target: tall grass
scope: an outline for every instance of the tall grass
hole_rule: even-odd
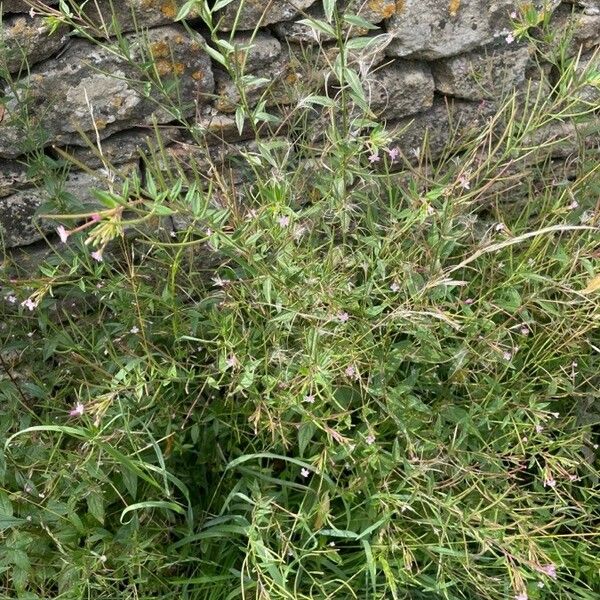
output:
[[[582,99],[581,90],[595,81],[593,72],[575,73],[576,62],[560,54],[569,40],[533,40],[557,68],[551,92],[507,97],[478,133],[450,136],[454,142],[432,161],[425,142],[418,159],[396,152],[396,134],[376,126],[366,109],[360,71],[351,61],[342,23],[333,16],[327,24],[337,35],[339,51],[329,91],[316,90],[286,113],[268,109],[268,88],[259,111],[243,100],[236,120],[264,134],[224,164],[206,150],[191,123],[186,153],[168,151],[159,134],[143,173],[99,193],[96,213],[54,216],[68,245],[49,239],[55,251],[37,273],[15,278],[8,263],[4,270],[0,362],[0,436],[4,450],[0,463],[1,597],[29,599],[376,599],[596,599],[600,590],[598,554],[598,213],[599,168],[596,153],[564,137],[539,143],[548,126],[590,116],[596,108]],[[211,47],[236,76],[225,43]],[[214,158],[211,178],[192,158]],[[570,154],[578,160],[556,162],[552,154]],[[248,81],[237,75],[241,99]]]

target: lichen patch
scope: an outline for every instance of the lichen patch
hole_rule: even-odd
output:
[[[450,0],[449,7],[449,12],[452,17],[456,17],[457,14],[460,8],[461,2],[461,0]]]

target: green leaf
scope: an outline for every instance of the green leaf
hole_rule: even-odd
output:
[[[127,490],[133,499],[135,500],[137,496],[137,492],[138,478],[135,472],[128,469],[123,469],[122,474],[123,482]]]
[[[303,456],[307,447],[311,440],[315,432],[315,425],[311,422],[305,422],[300,425],[298,432],[298,441],[300,456]]]
[[[344,14],[343,19],[346,23],[360,28],[364,28],[373,30],[375,29],[379,29],[379,27],[361,17],[362,16],[348,14]]]
[[[323,7],[326,19],[328,23],[331,23],[333,19],[333,15],[336,3],[336,0],[323,0]]]
[[[302,19],[297,22],[304,25],[305,25],[328,36],[335,38],[336,37],[336,33],[333,27],[324,21],[316,19]]]
[[[235,116],[235,120],[239,135],[240,134],[241,135],[243,131],[244,127],[245,117],[244,110],[242,106],[239,106],[236,110]]]
[[[224,8],[232,2],[234,0],[217,0],[211,10],[214,13]]]
[[[104,499],[100,492],[95,491],[91,491],[88,495],[86,499],[89,513],[93,516],[102,524],[104,524],[105,511],[104,508]]]
[[[179,21],[185,19],[194,7],[199,3],[198,0],[189,0],[183,4],[180,9],[176,17],[175,16],[175,21]]]
[[[213,48],[207,44],[204,49],[209,56],[214,60],[223,66],[227,68],[227,60],[225,56],[217,50]]]
[[[174,502],[162,501],[147,501],[133,504],[125,508],[122,512],[120,518],[121,523],[125,523],[123,519],[128,513],[140,510],[145,510],[155,508],[163,509],[172,511],[185,516],[185,512],[183,508]]]
[[[174,210],[164,205],[158,204],[153,207],[153,212],[158,215],[161,216],[170,216],[176,213],[175,212]]]

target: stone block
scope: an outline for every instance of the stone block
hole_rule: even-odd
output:
[[[3,198],[24,187],[32,185],[27,174],[27,165],[17,161],[0,159],[0,198]]]
[[[169,126],[162,126],[155,130],[151,128],[136,128],[116,133],[100,142],[100,150],[95,146],[88,145],[87,147],[72,146],[61,149],[76,161],[92,169],[99,169],[106,165],[119,167],[120,165],[138,160],[156,146],[166,146],[181,138],[182,134],[180,128]],[[75,162],[74,167],[78,168]]]
[[[246,80],[244,93],[247,101],[252,105],[257,103],[263,96],[269,106],[281,103],[290,103],[302,82],[304,66],[290,49],[283,50],[278,40],[269,34],[259,33],[253,43],[249,45],[250,38],[249,34],[237,34],[232,43],[236,49],[231,58],[240,66],[240,74],[254,76],[261,81],[252,81]],[[215,109],[222,113],[233,113],[240,104],[241,96],[237,85],[226,72],[215,71],[216,94]]]
[[[573,9],[573,5],[565,4],[558,8],[553,15],[550,25],[550,29],[556,36],[556,44],[567,35],[570,39],[567,49],[567,55],[574,56],[580,53],[586,53],[592,50],[600,44],[600,11],[596,14],[588,14]]]
[[[219,12],[215,17],[215,21],[221,31],[246,31],[284,21],[289,21],[311,6],[316,0],[271,0],[267,2],[262,2],[258,0],[244,0],[240,2],[232,2]]]
[[[0,14],[16,13],[23,12],[29,12],[31,9],[31,5],[25,0],[0,0]],[[49,6],[57,3],[57,0],[45,0],[44,4]]]
[[[24,151],[18,140],[27,133],[21,123],[22,109],[26,105],[29,118],[29,126],[43,130],[44,144],[81,144],[80,130],[94,138],[96,129],[100,138],[104,138],[118,131],[133,127],[174,121],[179,117],[195,115],[199,105],[210,103],[214,87],[211,63],[203,47],[202,37],[192,38],[181,25],[172,25],[150,30],[147,35],[134,35],[128,37],[131,60],[126,60],[111,49],[82,40],[74,40],[59,58],[35,67],[29,76],[20,80],[18,90],[7,95],[5,101],[6,113],[0,125],[0,157],[16,157]],[[174,106],[169,111],[168,102]]]
[[[387,18],[391,17],[395,12],[398,4],[396,0],[370,0],[366,2],[362,0],[351,0],[343,2],[338,2],[338,9],[342,14],[357,15],[373,24],[379,24]],[[312,27],[298,21],[293,21],[274,24],[274,29],[281,38],[293,43],[313,43],[317,41],[332,41],[335,37],[321,32],[315,33]],[[345,23],[343,28],[344,36],[350,37],[367,35],[370,30]],[[306,17],[321,20],[325,18],[322,2],[316,2],[306,12]]]
[[[376,115],[385,119],[397,119],[429,109],[433,105],[434,93],[434,81],[430,68],[426,63],[407,60],[397,60],[392,63],[378,69],[366,80],[367,98],[371,108]]]
[[[117,29],[122,32],[140,31],[144,29],[173,23],[179,12],[185,0],[94,0],[83,5],[82,9],[86,16],[90,20],[104,33],[110,35],[114,34]],[[192,10],[186,18],[191,19],[198,16],[196,12]]]
[[[575,71],[576,76],[582,87],[577,93],[577,96],[584,104],[589,109],[600,109],[600,52],[595,52],[576,58]]]
[[[566,0],[566,2],[573,4],[580,8],[584,10],[585,14],[592,15],[596,15],[600,14],[600,0]]]
[[[66,27],[61,27],[50,35],[49,27],[41,17],[36,16],[32,18],[28,15],[17,15],[4,18],[0,27],[0,79],[2,73],[15,73],[22,70],[26,72],[27,68],[53,55],[66,45],[69,40]]]
[[[494,99],[499,98],[506,92],[521,85],[525,79],[525,74],[531,55],[531,49],[525,45],[508,45],[504,43],[500,45],[494,45],[449,58],[437,60],[432,63],[432,69],[436,90],[446,95],[472,100]]]
[[[0,240],[6,249],[29,245],[43,239],[45,234],[52,232],[56,226],[54,222],[36,217],[36,211],[48,199],[45,191],[34,188],[30,188],[15,192],[5,197],[0,199]],[[89,211],[102,206],[91,192],[92,188],[106,189],[107,185],[105,172],[99,171],[93,175],[82,172],[73,171],[68,175],[64,185],[64,191],[74,196],[79,204],[89,207]],[[122,173],[138,170],[138,162],[127,165],[121,165]]]
[[[386,22],[387,30],[394,38],[387,51],[390,56],[416,58],[429,60],[461,54],[477,47],[489,44],[498,38],[507,36],[511,28],[510,14],[515,8],[515,0],[399,0],[395,13]],[[549,11],[559,5],[559,0],[544,3]],[[535,4],[545,5],[541,1]]]
[[[474,135],[480,132],[486,121],[496,111],[492,103],[436,98],[431,108],[421,113],[395,121],[388,122],[387,127],[391,132],[396,132],[391,146],[397,146],[408,159],[416,161],[426,152],[428,157],[434,159],[439,157],[448,143],[452,138],[456,148],[459,141]],[[423,149],[425,140],[427,140],[427,150]]]

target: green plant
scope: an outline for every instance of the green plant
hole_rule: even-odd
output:
[[[284,117],[294,138],[257,138],[236,157],[250,176],[241,184],[215,163],[212,178],[160,145],[145,161],[146,180],[131,176],[121,188],[97,192],[102,206],[94,213],[62,216],[61,236],[68,239],[31,279],[5,279],[2,328],[0,440],[6,449],[0,467],[0,523],[6,552],[0,563],[5,598],[273,598],[434,598],[457,599],[556,598],[592,600],[600,587],[597,565],[599,504],[597,488],[598,396],[597,200],[599,184],[597,158],[581,145],[575,170],[561,172],[550,155],[569,136],[538,142],[549,126],[593,112],[578,97],[582,84],[566,70],[548,93],[531,91],[525,98],[509,97],[480,131],[454,140],[435,161],[424,146],[416,159],[402,156],[394,144],[395,134],[376,125],[366,107],[360,73],[351,63],[348,44],[339,16],[327,9],[328,21],[316,25],[333,30],[341,50],[333,61],[331,86],[308,96]],[[267,90],[259,112],[244,101],[235,120],[281,128],[281,117],[266,116]],[[226,43],[213,49],[234,74],[243,99],[248,81],[230,63]],[[159,230],[166,216],[180,224],[170,237]],[[188,148],[204,155],[200,138]]]

